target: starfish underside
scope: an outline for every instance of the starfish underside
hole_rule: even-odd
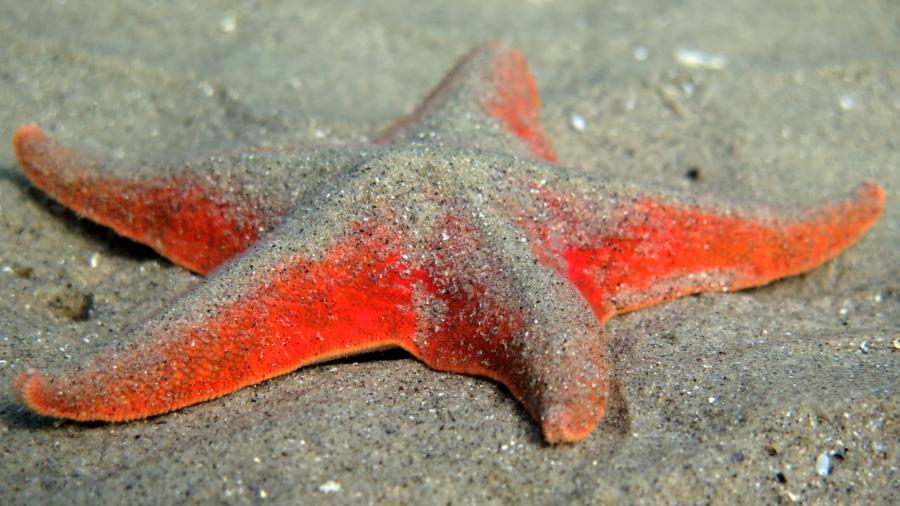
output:
[[[858,239],[880,216],[884,203],[883,190],[868,182],[849,196],[804,209],[743,208],[603,180],[555,165],[556,154],[540,125],[537,91],[522,54],[494,42],[475,46],[414,112],[396,122],[366,145],[259,148],[204,159],[171,168],[125,169],[56,145],[35,125],[21,127],[13,138],[20,166],[36,186],[78,213],[153,248],[173,262],[209,277],[204,283],[134,330],[115,349],[99,352],[86,364],[58,372],[24,371],[17,380],[17,393],[34,412],[67,419],[123,421],[159,414],[216,397],[312,363],[382,348],[400,347],[435,369],[489,377],[507,386],[540,425],[548,442],[577,441],[590,433],[604,414],[609,386],[603,323],[613,315],[695,292],[739,290],[812,269]]]

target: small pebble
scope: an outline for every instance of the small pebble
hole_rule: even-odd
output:
[[[816,460],[816,471],[820,476],[825,477],[831,473],[832,469],[832,463],[831,459],[827,453],[821,453]]]
[[[329,480],[319,485],[318,490],[321,493],[338,493],[341,489],[341,484],[333,480]]]
[[[222,20],[220,24],[220,29],[225,33],[232,33],[236,31],[237,25],[237,17],[231,14],[225,16]]]
[[[584,117],[580,114],[574,111],[569,118],[569,124],[572,129],[579,132],[583,131],[586,127],[586,121]]]
[[[855,100],[852,96],[844,94],[840,97],[839,102],[839,106],[842,110],[847,111],[851,110],[851,109],[855,108],[856,104]]]
[[[202,81],[199,85],[201,92],[207,97],[212,97],[215,93],[215,87],[210,83],[206,81]]]
[[[640,61],[646,61],[649,55],[649,52],[647,48],[642,46],[636,46],[632,51],[632,55],[635,60]]]

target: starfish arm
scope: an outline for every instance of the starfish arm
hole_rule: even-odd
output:
[[[482,207],[469,210],[458,209],[441,219],[435,229],[438,236],[427,249],[423,264],[430,286],[424,286],[418,295],[422,326],[408,347],[413,354],[434,369],[487,377],[504,384],[539,424],[546,440],[551,443],[573,442],[588,436],[604,414],[608,390],[605,340],[601,326],[584,300],[571,283],[554,271],[538,263],[527,248],[523,248],[518,234],[494,214]]]
[[[884,189],[873,183],[866,183],[847,198],[820,203],[804,210],[787,214],[762,208],[746,210],[679,202],[672,199],[623,192],[598,207],[573,193],[543,196],[554,210],[549,220],[553,224],[543,232],[531,227],[539,245],[538,254],[570,279],[580,290],[602,321],[615,314],[644,307],[687,294],[705,291],[730,291],[767,284],[774,280],[808,271],[836,255],[863,235],[879,219],[884,207]],[[554,228],[563,231],[561,238],[545,231]]]
[[[16,155],[23,171],[36,186],[70,209],[131,239],[149,246],[175,263],[203,275],[250,246],[265,232],[277,225],[304,191],[304,185],[318,184],[339,166],[354,163],[355,155],[336,154],[331,150],[308,149],[301,152],[264,149],[246,150],[168,169],[152,168],[148,171],[130,170],[97,160],[59,145],[48,138],[36,124],[18,128],[13,140]]]
[[[489,145],[493,149],[505,149],[512,153],[520,153],[551,162],[556,162],[556,154],[552,143],[543,131],[540,120],[540,103],[534,79],[521,52],[493,40],[476,45],[470,50],[413,112],[398,119],[376,136],[376,143],[415,142],[425,140],[473,147]]]
[[[129,421],[162,413],[217,397],[312,363],[376,349],[405,345],[416,328],[416,314],[411,303],[411,286],[418,274],[399,268],[400,257],[389,250],[376,230],[357,228],[338,241],[315,252],[302,242],[324,244],[324,233],[304,229],[298,223],[284,223],[298,241],[276,234],[217,271],[206,282],[130,333],[119,348],[99,353],[78,367],[50,373],[29,369],[20,374],[15,387],[24,404],[44,415],[77,420]]]

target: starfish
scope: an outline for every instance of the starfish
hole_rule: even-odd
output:
[[[306,365],[373,350],[400,347],[434,369],[486,377],[504,384],[539,424],[548,443],[574,442],[590,434],[604,414],[609,389],[603,323],[615,315],[696,292],[740,290],[813,269],[855,241],[878,220],[884,205],[884,191],[876,183],[864,183],[850,195],[800,209],[741,206],[604,179],[557,165],[554,147],[541,128],[537,89],[521,52],[490,41],[474,47],[413,112],[390,125],[369,144],[253,148],[200,159],[174,167],[122,167],[57,145],[34,124],[18,128],[13,141],[19,164],[35,186],[79,214],[149,246],[174,263],[208,277],[205,282],[132,330],[121,343],[96,353],[86,363],[58,371],[23,370],[15,383],[17,394],[34,412],[64,419],[122,421],[152,416],[215,398]]]

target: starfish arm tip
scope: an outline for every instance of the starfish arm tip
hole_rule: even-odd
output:
[[[43,409],[41,400],[42,380],[40,373],[36,368],[28,367],[20,373],[16,379],[14,385],[14,390],[15,396],[29,408],[33,411],[42,414],[50,414]]]
[[[540,420],[546,442],[551,444],[574,443],[579,441],[590,435],[603,415],[602,409],[599,413],[581,413],[575,410],[562,408],[546,415]]]
[[[824,226],[820,234],[834,236],[845,235],[846,239],[836,246],[827,257],[834,256],[854,242],[878,222],[884,211],[886,197],[884,188],[878,183],[871,181],[863,181],[849,196],[835,201],[830,205],[818,208],[813,213],[824,213]]]
[[[46,135],[40,127],[36,123],[32,122],[21,126],[15,132],[12,141],[17,160],[22,163],[27,159],[32,147],[33,143],[41,143],[48,140]]]
[[[863,182],[857,193],[860,199],[864,199],[867,201],[871,201],[873,206],[877,211],[878,216],[880,216],[884,209],[886,201],[886,194],[883,186],[876,182],[866,180],[868,181]]]

